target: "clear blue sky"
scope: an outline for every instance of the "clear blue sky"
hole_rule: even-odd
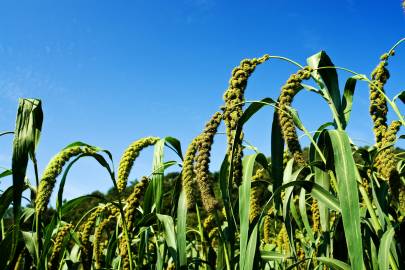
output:
[[[79,140],[111,150],[117,165],[123,151],[132,141],[145,136],[172,136],[180,139],[184,150],[189,142],[203,127],[205,122],[222,103],[222,95],[227,86],[231,70],[244,58],[258,57],[266,53],[287,56],[304,64],[307,57],[323,49],[330,55],[336,65],[347,67],[368,75],[377,63],[379,56],[405,35],[405,15],[400,0],[382,1],[320,1],[217,1],[213,0],[135,1],[0,1],[0,131],[13,130],[18,97],[33,97],[42,99],[45,117],[38,157],[41,172],[52,156],[69,143]],[[246,94],[248,100],[270,97],[277,98],[280,87],[296,68],[289,64],[274,60],[258,68],[251,79]],[[72,170],[65,193],[69,198],[95,190],[106,191],[111,185],[105,172],[92,160],[84,160]],[[354,141],[361,144],[372,143],[371,121],[368,115],[368,90],[366,85],[360,84],[356,91],[352,121],[347,130]],[[294,104],[309,131],[330,119],[330,114],[325,104],[314,94],[302,92]],[[272,109],[267,108],[247,125],[246,139],[266,154],[270,155],[270,134]],[[387,93],[391,97],[404,88],[405,48],[399,48],[390,65],[392,78],[387,86]],[[0,166],[10,167],[12,137],[0,137]],[[147,151],[136,163],[131,178],[150,173],[152,151]],[[224,153],[224,138],[219,134],[213,151],[212,168],[217,169]],[[348,74],[340,73],[342,85]],[[4,180],[0,187],[6,187],[11,180]]]

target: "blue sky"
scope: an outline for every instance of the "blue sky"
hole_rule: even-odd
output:
[[[51,157],[68,144],[78,140],[108,149],[112,152],[116,165],[125,148],[133,141],[144,136],[173,136],[180,140],[184,150],[193,137],[203,128],[205,122],[222,104],[222,95],[227,86],[231,70],[244,58],[259,57],[266,53],[286,56],[304,64],[307,57],[323,49],[329,54],[336,65],[347,67],[368,75],[377,63],[379,56],[405,35],[405,16],[400,0],[384,1],[310,1],[225,1],[203,0],[159,1],[0,1],[0,131],[13,130],[18,97],[33,97],[42,99],[45,117],[38,155],[40,171],[44,168]],[[273,60],[257,68],[245,93],[248,100],[270,97],[276,99],[282,84],[297,69],[288,63]],[[106,191],[111,185],[105,172],[93,160],[82,160],[72,171],[64,193],[70,198],[96,190]],[[358,144],[373,143],[370,119],[368,115],[368,90],[366,84],[360,84],[356,91],[352,120],[348,128],[349,135]],[[326,105],[315,94],[302,92],[294,104],[308,129],[313,130],[331,118]],[[247,126],[246,139],[266,154],[270,154],[270,135],[272,108],[261,111]],[[391,97],[404,88],[405,48],[399,48],[390,65],[392,77],[387,86],[387,93]],[[135,164],[131,179],[149,173],[151,165],[151,151],[146,151]],[[12,137],[0,137],[0,166],[10,167]],[[224,153],[224,135],[218,135],[213,151],[212,168],[217,169]],[[342,86],[348,74],[340,73]],[[9,179],[0,184],[1,189],[10,184]]]

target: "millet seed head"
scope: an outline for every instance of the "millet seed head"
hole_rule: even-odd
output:
[[[90,147],[77,146],[73,146],[64,149],[55,156],[52,159],[48,164],[43,173],[38,189],[37,196],[35,201],[35,205],[36,213],[39,215],[45,211],[48,204],[54,187],[56,182],[56,178],[60,175],[65,164],[73,157],[83,154],[93,154],[97,151]]]
[[[131,194],[129,196],[126,201],[125,212],[125,218],[127,223],[127,227],[128,231],[131,231],[133,226],[133,222],[136,211],[141,202],[141,200],[147,188],[149,183],[149,179],[146,177],[142,177],[141,181],[140,181],[135,185],[133,190]]]
[[[216,198],[214,192],[213,188],[213,184],[209,174],[209,170],[210,156],[211,147],[213,143],[213,139],[216,133],[222,119],[222,113],[216,112],[206,125],[204,131],[199,136],[199,145],[198,152],[196,160],[196,178],[200,192],[201,197],[204,207],[209,214],[216,210],[220,210],[219,203]]]
[[[195,197],[197,192],[198,194],[198,189],[196,189],[195,174],[194,169],[194,163],[196,158],[196,154],[198,149],[199,137],[196,137],[190,144],[187,149],[186,152],[183,163],[182,172],[182,183],[183,189],[185,193],[186,203],[188,210],[193,209],[195,205]]]
[[[65,224],[65,225],[61,227],[56,235],[53,245],[51,256],[48,263],[48,269],[53,270],[57,270],[59,266],[59,261],[60,261],[59,257],[63,247],[63,243],[65,238],[69,233],[72,228],[75,227],[71,224]]]
[[[139,155],[142,150],[147,147],[155,144],[159,139],[158,137],[145,137],[134,142],[125,150],[121,158],[119,165],[117,179],[117,187],[119,192],[122,192],[126,187],[129,174],[133,166],[135,160]]]
[[[292,74],[282,88],[280,95],[278,99],[278,118],[280,125],[283,137],[291,154],[298,165],[303,166],[306,164],[301,148],[298,138],[294,122],[288,110],[295,96],[302,87],[301,82],[310,78],[312,70],[310,67],[306,67],[293,74]]]

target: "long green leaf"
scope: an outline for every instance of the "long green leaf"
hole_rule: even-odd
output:
[[[185,201],[185,197],[184,190],[182,190],[180,194],[178,202],[177,215],[177,226],[176,228],[177,246],[180,270],[181,269],[187,266],[186,240],[186,225],[187,211],[187,207]]]
[[[339,88],[338,80],[338,76],[336,70],[332,68],[324,69],[318,69],[324,67],[331,67],[335,66],[325,51],[320,51],[320,52],[308,58],[307,61],[308,65],[314,69],[313,75],[321,89],[325,98],[330,101],[329,105],[334,113],[336,113],[335,117],[335,121],[340,123],[344,123],[344,119],[341,101],[341,96]]]
[[[333,153],[336,176],[338,183],[338,195],[341,209],[343,225],[348,249],[348,253],[353,269],[363,269],[363,252],[360,225],[360,216],[359,201],[357,183],[359,176],[353,157],[349,139],[347,135],[344,131],[333,130],[326,132],[329,136]]]
[[[351,111],[352,111],[353,99],[355,89],[357,80],[359,79],[359,76],[355,75],[347,79],[344,90],[342,101],[342,108],[345,122],[342,124],[344,124],[343,128],[346,128],[347,124],[349,123]]]
[[[390,247],[394,237],[395,233],[395,232],[394,228],[389,228],[383,235],[381,239],[380,246],[378,252],[378,261],[379,269],[389,269],[389,265]]]
[[[244,267],[249,267],[250,264],[246,264],[245,261],[248,260],[248,256],[251,251],[247,250],[248,245],[249,233],[249,220],[250,200],[251,180],[255,163],[256,161],[260,164],[265,168],[267,167],[267,160],[263,154],[254,154],[245,157],[242,162],[243,170],[243,177],[242,184],[239,189],[239,208],[240,230],[240,265],[241,269],[252,269]]]
[[[159,221],[163,223],[165,230],[164,238],[165,238],[167,245],[169,249],[169,253],[176,262],[177,260],[177,251],[176,234],[174,228],[174,223],[172,217],[167,215],[157,214],[157,219],[158,217]]]

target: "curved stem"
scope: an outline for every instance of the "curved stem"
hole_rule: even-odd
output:
[[[394,44],[392,48],[391,48],[387,54],[389,55],[387,56],[390,56],[392,52],[393,52],[395,48],[399,46],[402,42],[405,42],[405,38],[400,39],[397,43]]]
[[[270,55],[269,59],[277,59],[285,61],[297,66],[298,67],[301,69],[305,68],[302,65],[295,61],[286,57],[280,56],[274,56]]]

